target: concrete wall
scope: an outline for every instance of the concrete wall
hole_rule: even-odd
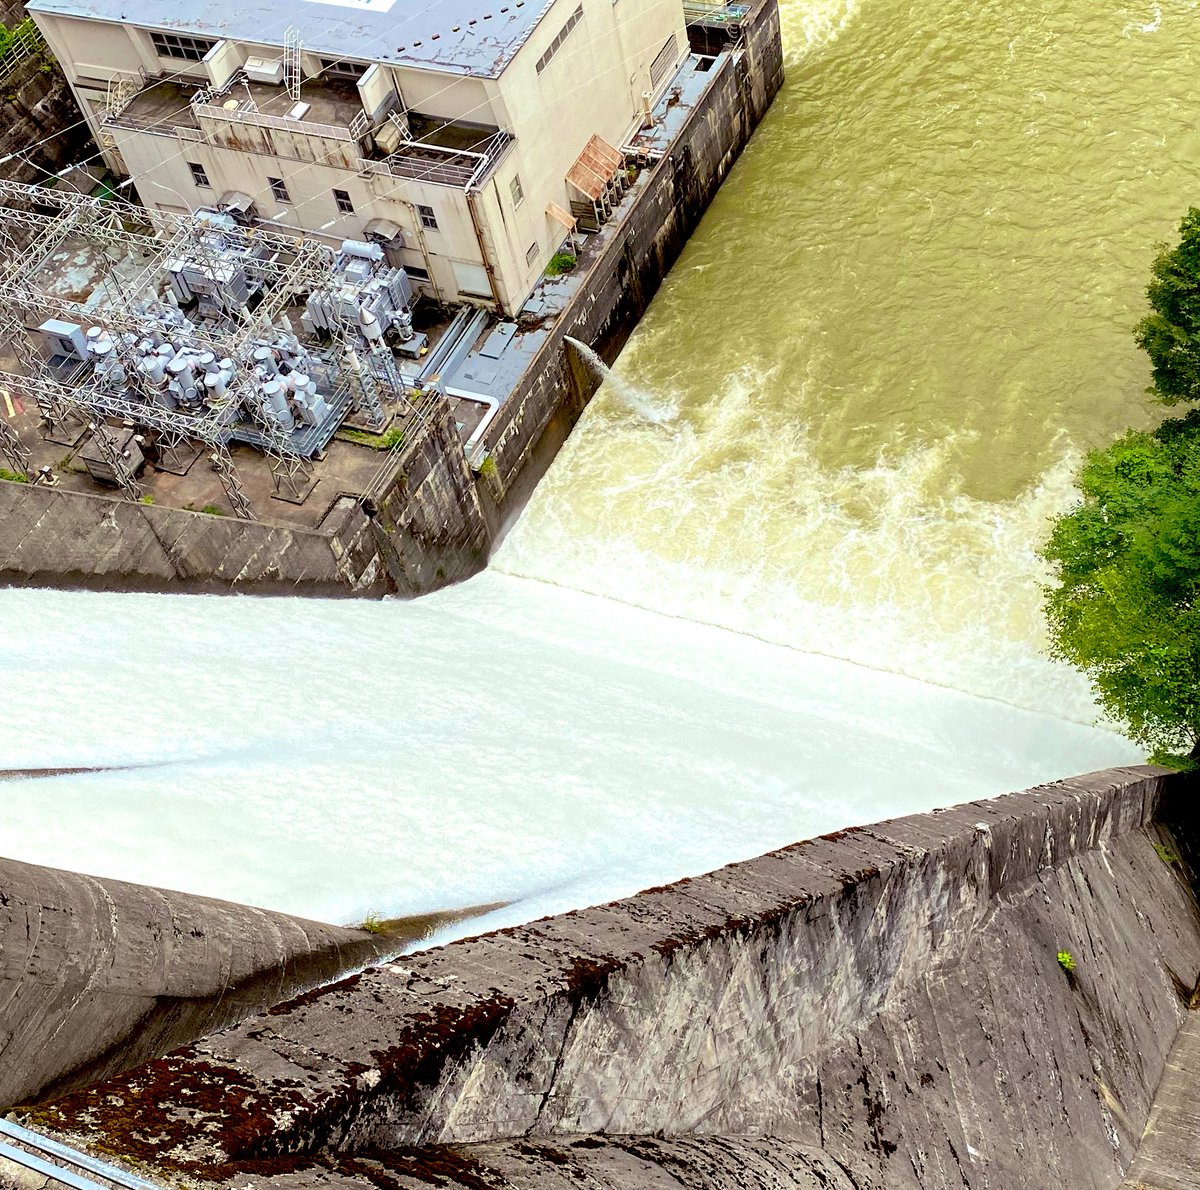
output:
[[[386,938],[235,904],[0,859],[0,1109],[106,1077],[229,1024],[385,953],[395,953],[399,945]]]
[[[255,523],[101,496],[0,480],[0,582],[10,585],[86,587],[91,589],[268,593],[328,596],[385,594],[390,588],[377,553],[360,534],[356,539],[348,524],[367,524],[355,507],[335,512],[327,533]],[[361,542],[361,546],[343,545],[336,533]]]
[[[398,474],[378,499],[367,502],[372,519],[364,524],[361,535],[348,540],[349,547],[362,553],[376,549],[396,590],[403,595],[420,595],[480,569],[486,562],[489,534],[476,491],[475,478],[468,467],[454,419],[444,408],[424,427],[403,454]]]
[[[942,1187],[1117,1187],[1132,1158],[1200,969],[1200,919],[1187,867],[1172,857],[1171,825],[1191,813],[1184,779],[1146,768],[1109,770],[1015,795],[836,833],[636,897],[395,961],[33,1113],[33,1126],[138,1162],[160,1176],[250,1186],[418,1185],[433,1173],[454,1185],[555,1187],[606,1169],[619,1186],[836,1186],[875,1190],[931,1190]],[[1070,951],[1076,969],[1062,970],[1057,952]],[[171,1105],[199,1105],[184,1118]]]

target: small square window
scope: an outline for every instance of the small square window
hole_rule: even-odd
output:
[[[531,266],[537,258],[539,251],[539,245],[536,240],[530,246],[526,254],[527,266]]]
[[[510,188],[512,199],[512,204],[514,209],[518,208],[524,200],[523,189],[519,175],[515,175],[510,184]]]
[[[290,202],[290,197],[284,181],[278,178],[268,177],[267,181],[269,185],[272,197],[277,201],[284,203]]]
[[[338,212],[344,214],[354,214],[354,208],[349,193],[344,190],[335,188],[332,192]]]
[[[419,214],[422,226],[426,229],[437,230],[438,226],[436,215],[432,207],[421,204],[417,204],[417,210]]]
[[[198,163],[188,162],[188,166],[191,172],[193,182],[197,187],[208,188],[212,188],[204,166]]]

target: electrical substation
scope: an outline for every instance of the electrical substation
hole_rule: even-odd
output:
[[[0,181],[0,337],[8,342],[14,364],[0,373],[4,401],[36,409],[44,438],[73,448],[93,479],[142,499],[141,475],[148,462],[158,471],[181,476],[206,456],[236,517],[256,518],[231,452],[240,445],[261,453],[269,463],[273,497],[302,504],[313,484],[313,467],[343,425],[376,437],[416,416],[421,406],[442,398],[429,374],[446,353],[429,360],[429,336],[413,327],[417,293],[404,269],[388,264],[380,244],[345,240],[337,250],[317,240],[244,225],[228,212],[203,210],[189,215],[154,214],[127,203]],[[54,482],[53,468],[31,469],[30,449],[0,417],[0,452],[14,472],[34,482]],[[466,348],[481,325],[471,310],[450,324]]]

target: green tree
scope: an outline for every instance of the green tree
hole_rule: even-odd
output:
[[[1147,293],[1153,312],[1140,322],[1135,331],[1136,342],[1149,354],[1153,371],[1153,383],[1149,391],[1166,404],[1200,400],[1200,210],[1192,206],[1180,224],[1180,243],[1174,248],[1163,247],[1152,266],[1152,277]]]
[[[1082,505],[1058,520],[1042,553],[1056,569],[1057,584],[1046,589],[1046,605],[1053,655],[1079,667],[1089,676],[1106,711],[1127,726],[1130,735],[1160,756],[1185,751],[1197,756],[1200,737],[1200,512],[1200,411],[1184,419],[1167,421],[1152,433],[1130,432],[1109,447],[1090,453],[1080,478]]]

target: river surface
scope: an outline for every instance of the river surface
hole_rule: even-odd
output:
[[[1071,474],[1082,452],[1151,417],[1141,394],[1149,375],[1131,340],[1155,243],[1168,237],[1190,198],[1200,143],[1193,116],[1200,22],[1191,0],[1122,5],[1087,0],[783,1],[789,82],[617,366],[485,575],[423,601],[379,604],[0,592],[0,660],[8,694],[0,721],[0,768],[140,763],[144,768],[0,784],[0,854],[233,898],[340,921],[512,899],[488,924],[506,923],[622,894],[820,832],[1141,758],[1132,744],[1101,726],[1079,675],[1044,659],[1036,549],[1051,516],[1072,503]]]

